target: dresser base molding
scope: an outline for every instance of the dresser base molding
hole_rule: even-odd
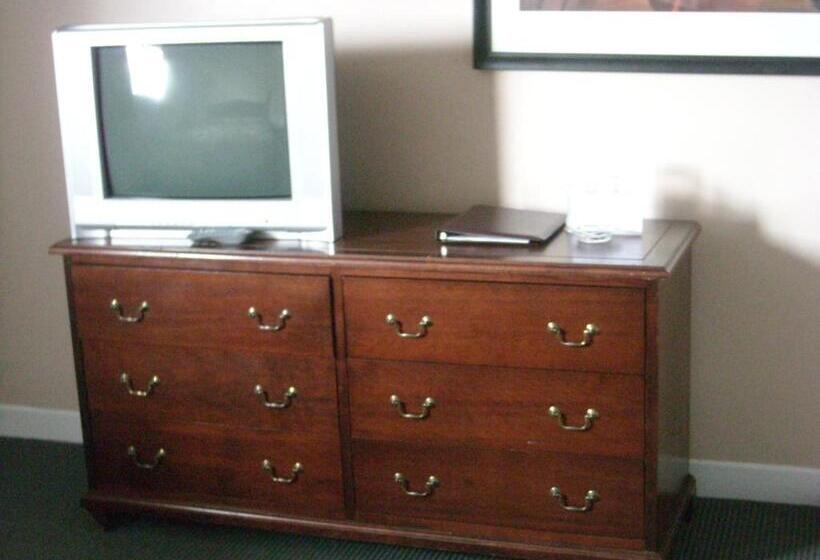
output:
[[[464,537],[451,534],[396,528],[375,524],[290,517],[256,511],[227,508],[222,506],[124,497],[91,490],[82,500],[82,505],[98,523],[111,530],[131,516],[147,516],[184,521],[256,528],[328,538],[345,539],[394,545],[445,550],[514,558],[548,560],[662,560],[666,558],[682,525],[688,521],[695,490],[695,480],[689,475],[675,501],[678,505],[675,517],[675,526],[667,532],[668,538],[660,553],[651,551],[596,548],[567,545],[515,542]]]

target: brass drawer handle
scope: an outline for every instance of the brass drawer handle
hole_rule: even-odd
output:
[[[402,489],[406,495],[414,497],[428,497],[432,495],[435,488],[440,485],[440,481],[434,476],[429,477],[425,484],[425,491],[421,492],[411,491],[409,488],[409,482],[402,473],[397,472],[394,476],[394,480]]]
[[[591,323],[586,325],[583,334],[583,339],[579,342],[566,341],[564,330],[556,323],[552,321],[548,323],[547,327],[550,332],[556,335],[562,345],[569,347],[577,348],[591,346],[594,336],[600,332],[600,328]]]
[[[123,314],[122,304],[115,298],[110,302],[110,309],[114,311],[119,321],[127,323],[140,323],[145,317],[145,313],[149,311],[149,305],[147,301],[143,301],[138,309],[138,315],[134,316],[128,316]]]
[[[430,316],[424,315],[419,322],[419,330],[415,333],[409,333],[403,332],[402,323],[398,320],[394,314],[391,313],[386,316],[386,323],[394,327],[398,335],[402,338],[415,339],[422,338],[427,335],[428,327],[434,326]]]
[[[288,309],[283,309],[279,314],[277,323],[273,325],[265,324],[261,314],[254,307],[250,307],[247,313],[249,318],[254,319],[258,322],[258,330],[276,332],[285,328],[287,319],[292,317]]]
[[[265,459],[262,463],[262,469],[268,472],[273,482],[283,484],[293,484],[298,478],[299,474],[304,471],[303,466],[300,462],[295,463],[292,468],[290,477],[277,477],[275,469],[269,460]]]
[[[558,423],[561,428],[568,431],[587,431],[592,428],[594,420],[600,417],[599,411],[591,408],[586,411],[584,418],[584,425],[580,426],[570,426],[565,423],[565,416],[561,409],[556,406],[550,406],[548,410],[550,415],[558,419]]]
[[[166,455],[165,449],[161,448],[156,452],[152,463],[147,463],[139,461],[137,449],[132,445],[127,448],[127,453],[132,459],[135,465],[140,468],[149,470],[154,469],[160,465]]]
[[[555,486],[550,489],[550,494],[557,499],[560,505],[565,511],[577,513],[583,513],[593,510],[593,503],[600,501],[600,495],[594,490],[590,490],[586,493],[584,506],[569,506],[567,503],[567,498],[562,493],[559,487]]]
[[[282,402],[273,402],[269,401],[267,392],[263,388],[261,385],[256,385],[254,389],[255,394],[259,396],[264,406],[268,408],[277,409],[284,409],[289,407],[292,403],[292,399],[298,396],[297,388],[290,386],[284,394]]]
[[[160,385],[160,378],[155,375],[150,380],[146,390],[138,390],[134,389],[133,384],[129,376],[126,372],[122,372],[120,379],[121,383],[125,386],[129,395],[137,397],[146,398],[151,395],[155,386]]]
[[[397,408],[399,413],[402,418],[414,420],[422,420],[428,418],[430,413],[430,409],[436,405],[435,400],[429,396],[422,402],[422,412],[418,414],[410,413],[407,412],[404,402],[396,395],[390,395],[390,405]]]

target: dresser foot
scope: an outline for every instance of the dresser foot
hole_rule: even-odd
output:
[[[690,475],[688,475],[684,485],[684,492],[683,496],[684,502],[680,518],[683,523],[688,524],[691,522],[694,514],[694,498],[696,494],[696,480]]]
[[[129,523],[132,519],[128,516],[99,512],[90,512],[92,517],[103,530],[108,531],[114,530],[125,524]]]
[[[108,531],[114,530],[121,526],[130,522],[134,519],[134,516],[129,514],[113,512],[106,508],[102,508],[95,506],[89,507],[88,503],[83,505],[94,520],[103,530]]]
[[[682,521],[687,524],[691,523],[694,513],[694,501],[690,498],[685,508],[682,515]]]

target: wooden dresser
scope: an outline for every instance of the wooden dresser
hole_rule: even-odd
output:
[[[666,557],[677,527],[687,515],[695,483],[688,473],[690,247],[699,230],[692,222],[650,221],[642,237],[618,238],[606,245],[582,245],[562,233],[545,247],[439,246],[433,234],[443,215],[354,213],[345,216],[346,237],[334,245],[267,242],[234,247],[187,248],[126,246],[97,241],[63,241],[51,250],[64,256],[89,483],[83,505],[105,526],[139,513],[312,534],[528,558],[648,559]]]

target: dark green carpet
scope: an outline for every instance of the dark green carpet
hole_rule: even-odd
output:
[[[107,559],[200,560],[227,558],[232,560],[281,559],[319,560],[471,560],[487,557],[303,537],[243,529],[141,520],[105,533],[78,504],[85,487],[83,456],[79,446],[14,439],[0,439],[0,560],[77,558],[103,560]],[[694,519],[676,543],[674,558],[692,560],[713,559],[820,560],[819,509],[814,508],[699,498],[696,502]]]

